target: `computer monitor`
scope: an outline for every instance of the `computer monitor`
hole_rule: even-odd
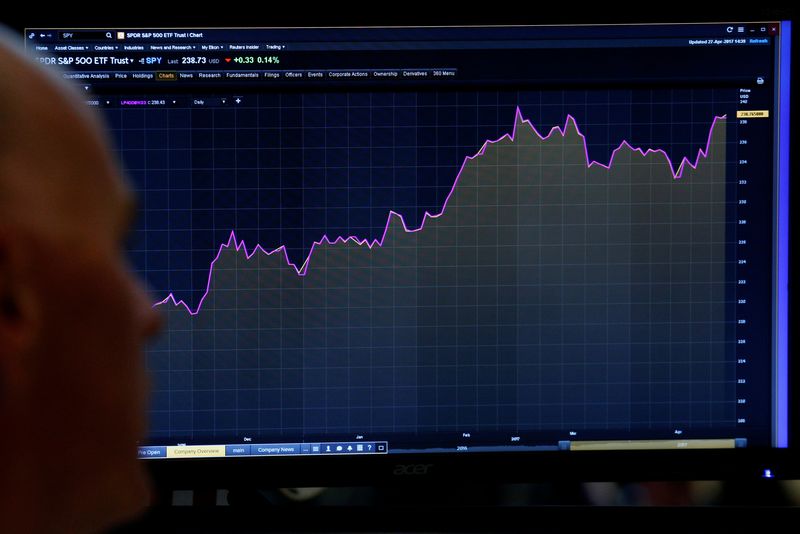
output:
[[[791,382],[789,272],[790,20],[742,20],[724,23],[518,26],[283,28],[185,27],[38,27],[25,29],[25,45],[75,83],[107,120],[115,147],[141,204],[130,248],[131,263],[152,288],[153,303],[165,316],[165,330],[146,352],[153,383],[149,437],[138,450],[157,475],[190,484],[316,484],[439,479],[631,478],[796,476],[796,389]]]

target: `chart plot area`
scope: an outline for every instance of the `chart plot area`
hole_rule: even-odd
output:
[[[302,263],[291,260],[284,247],[244,243],[233,230],[209,267],[208,284],[200,301],[192,306],[172,292],[154,304],[166,315],[166,330],[149,352],[150,360],[169,353],[172,365],[192,369],[191,383],[171,384],[171,399],[184,399],[184,416],[171,410],[170,431],[198,435],[257,433],[266,434],[447,431],[468,428],[491,430],[603,429],[730,425],[735,422],[734,363],[726,353],[726,116],[709,117],[708,139],[692,159],[673,161],[663,149],[635,147],[623,140],[606,162],[590,161],[580,125],[568,115],[563,126],[541,133],[518,111],[507,135],[488,141],[465,160],[440,211],[425,214],[420,225],[409,226],[400,213],[389,211],[384,232],[377,240],[354,236],[319,236]]]

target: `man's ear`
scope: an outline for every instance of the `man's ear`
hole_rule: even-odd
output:
[[[0,385],[5,388],[13,388],[27,383],[30,371],[30,360],[27,356],[35,341],[37,320],[33,288],[29,283],[30,270],[26,264],[25,244],[23,236],[12,233],[9,228],[0,225]]]

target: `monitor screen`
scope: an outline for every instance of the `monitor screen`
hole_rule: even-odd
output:
[[[84,91],[87,103],[104,115],[120,160],[139,199],[140,213],[130,244],[130,262],[152,289],[152,302],[163,314],[166,327],[145,353],[152,383],[149,437],[138,450],[148,460],[215,458],[220,462],[314,461],[321,468],[342,458],[469,456],[479,453],[563,459],[599,451],[770,449],[789,447],[788,252],[789,57],[791,24],[787,21],[725,23],[556,26],[309,28],[26,28],[25,45]]]

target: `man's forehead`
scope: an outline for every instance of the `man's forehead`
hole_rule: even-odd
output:
[[[0,46],[0,63],[5,69],[4,75],[12,76],[18,83],[3,85],[6,104],[3,108],[12,113],[7,118],[15,123],[14,134],[4,148],[9,165],[3,179],[9,181],[8,215],[22,220],[33,218],[36,225],[55,231],[72,227],[86,227],[98,235],[104,233],[103,227],[110,229],[114,235],[125,231],[134,217],[135,200],[109,148],[110,144],[98,117],[90,110],[77,92],[66,86],[64,81],[48,76],[24,57]]]

